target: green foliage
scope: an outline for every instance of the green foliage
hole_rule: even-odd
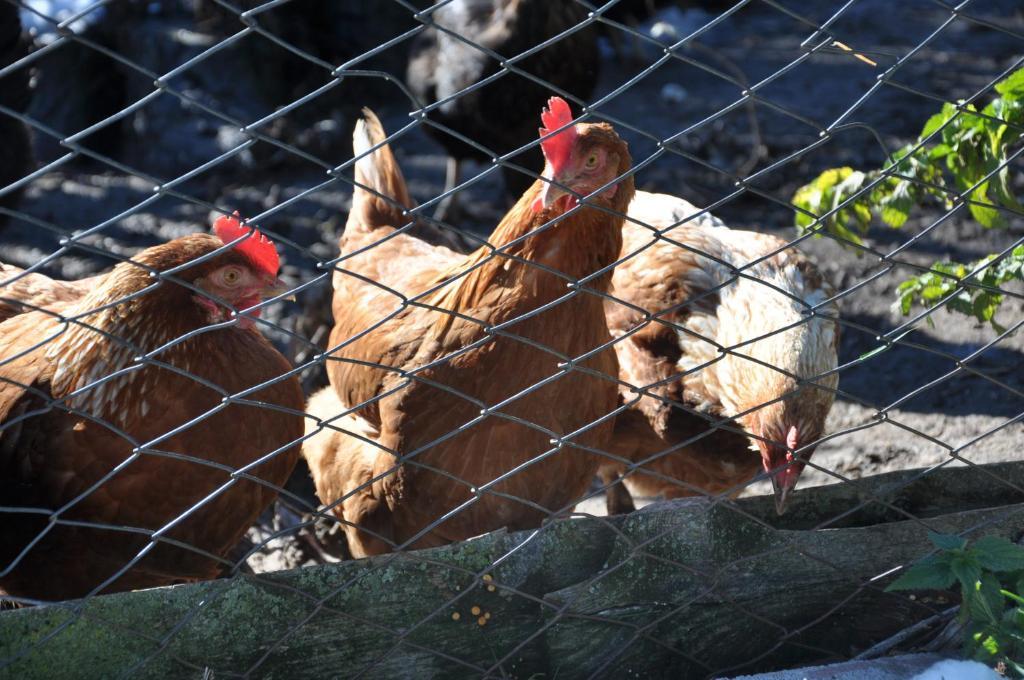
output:
[[[914,564],[886,590],[931,590],[946,589],[959,582],[962,598],[960,614],[965,633],[964,646],[965,655],[993,666],[1002,663],[1014,677],[1024,677],[1024,598],[1019,594],[1024,592],[1024,549],[1004,538],[993,536],[981,537],[970,548],[962,537],[930,533],[929,537],[940,551]]]
[[[1007,160],[1023,139],[1017,126],[1024,126],[1024,67],[995,85],[998,96],[980,111],[974,104],[946,104],[926,121],[916,141],[896,151],[879,171],[861,172],[848,167],[828,169],[793,195],[798,230],[803,233],[814,227],[817,217],[826,216],[815,229],[817,237],[826,232],[844,243],[859,245],[875,218],[891,228],[901,228],[917,205],[939,202],[947,211],[965,202],[970,215],[985,228],[1006,227],[1005,211],[1024,214],[1024,208],[1014,193]],[[897,291],[898,306],[906,316],[915,303],[932,305],[958,290],[968,273],[995,260],[994,255],[971,264],[935,263],[929,272],[904,282]],[[966,314],[999,328],[993,318],[1003,296],[975,288],[955,294],[946,304],[948,310]],[[993,285],[1022,278],[1021,261],[1024,255],[1018,251],[965,281]]]
[[[994,288],[1012,280],[1024,280],[1024,245],[1017,247],[1001,259],[991,255],[969,264],[942,262],[933,264],[930,271],[902,282],[897,288],[898,306],[904,315],[909,314],[914,303],[931,306],[951,296],[945,303],[948,312],[956,312],[975,317],[979,322],[990,323],[996,331],[1001,333],[1006,330],[993,318],[1003,299],[1001,294],[992,290],[974,287],[960,287],[964,281]],[[927,317],[929,323],[933,323],[931,317]]]
[[[862,188],[867,178],[866,174],[847,167],[828,169],[814,181],[798,190],[793,199],[794,204],[816,214],[835,210],[840,203]],[[857,201],[834,213],[827,223],[828,229],[835,237],[858,244],[862,243],[858,233],[866,231],[871,219],[871,212],[863,202]],[[802,233],[814,223],[814,218],[804,212],[796,212],[796,225]]]

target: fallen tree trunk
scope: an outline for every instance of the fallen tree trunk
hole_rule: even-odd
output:
[[[900,472],[796,493],[788,515],[777,518],[768,497],[725,501],[690,500],[656,504],[626,517],[560,519],[535,532],[496,533],[449,547],[276,573],[106,596],[0,614],[0,677],[25,678],[86,677],[220,677],[251,672],[258,677],[436,677],[584,677],[718,676],[847,658],[950,604],[941,592],[928,599],[883,591],[897,570],[930,552],[927,530],[976,536],[989,533],[1017,538],[1024,511],[1024,462],[950,469]]]

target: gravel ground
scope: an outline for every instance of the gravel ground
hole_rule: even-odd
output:
[[[1024,12],[1013,0],[977,0],[965,10],[1005,30],[960,18],[950,23],[888,77],[917,94],[877,78],[951,17],[940,2],[861,0],[842,13],[830,28],[838,39],[878,63],[873,67],[835,48],[807,56],[800,43],[843,5],[838,0],[789,3],[803,18],[755,1],[700,37],[700,45],[652,69],[659,50],[627,40],[620,55],[605,48],[598,96],[634,83],[597,110],[638,130],[621,127],[638,161],[656,150],[640,131],[662,138],[682,131],[679,154],[665,154],[637,174],[639,188],[678,194],[699,205],[711,205],[736,191],[733,173],[755,173],[819,139],[820,130],[840,119],[850,124],[806,156],[773,169],[715,212],[731,226],[796,236],[785,200],[826,166],[878,167],[886,152],[912,139],[940,101],[970,97],[1024,54]],[[960,213],[944,219],[941,210],[922,209],[899,231],[878,228],[869,234],[868,245],[886,257],[917,233],[926,235],[890,259],[854,253],[825,238],[803,243],[835,287],[851,291],[842,298],[841,391],[827,427],[833,436],[820,446],[802,486],[951,461],[951,454],[977,464],[1019,457],[1024,381],[1024,338],[1020,332],[997,341],[995,332],[964,317],[939,313],[933,327],[923,323],[889,349],[858,363],[858,358],[879,346],[878,338],[905,321],[892,307],[893,290],[912,271],[898,263],[929,263],[937,259],[967,260],[1002,249],[1024,236],[1022,219],[999,231],[985,231]],[[186,234],[209,222],[210,208],[166,193],[151,202],[154,187],[215,158],[243,140],[233,125],[166,93],[119,123],[120,136],[105,153],[139,172],[132,175],[94,161],[60,164],[28,184],[19,208],[28,217],[0,226],[2,259],[25,267],[56,251],[62,235],[106,224],[85,243],[122,257],[157,241]],[[331,257],[351,198],[347,183],[339,180],[307,194],[328,179],[323,167],[262,141],[172,189],[202,203],[234,208],[250,216],[273,210],[259,222],[284,244],[285,277],[296,283],[315,280],[317,261]],[[350,157],[349,137],[355,108],[365,102],[377,108],[390,132],[408,125],[410,106],[396,86],[369,87],[354,77],[334,89],[335,107],[328,111],[302,106],[267,131],[336,167]],[[205,104],[248,123],[273,110],[273,97],[241,42],[175,77],[170,83]],[[130,40],[111,38],[128,57],[162,74],[213,44],[173,2],[162,8],[135,20]],[[393,144],[416,199],[426,201],[440,193],[444,176],[444,153],[420,129],[412,128]],[[485,235],[505,209],[497,173],[489,173],[459,196],[467,211],[459,227]],[[310,338],[324,320],[324,280],[301,294],[301,306],[278,309],[269,318]],[[250,562],[258,571],[322,560],[308,542],[280,540]],[[66,99],[81,102],[82,78],[55,79],[53,68],[40,74],[32,115],[60,120],[53,82],[72,88]],[[77,249],[48,263],[45,272],[74,279],[110,266],[111,259]],[[791,64],[785,74],[758,88],[761,103],[706,120],[739,98],[742,87],[691,64],[695,61],[754,85]],[[669,15],[684,33],[711,17],[696,10]],[[997,318],[1009,327],[1024,316],[1022,301],[1009,298]],[[134,72],[124,77],[124,96],[139,98],[152,86]],[[41,164],[58,158],[64,150],[38,133],[36,146]],[[275,340],[291,357],[305,357],[310,348],[276,335]],[[380,57],[384,66],[401,75],[401,45]],[[295,520],[280,512],[250,537]],[[301,469],[292,485],[299,494],[311,493]],[[318,368],[305,376],[309,388],[324,381]],[[581,510],[601,513],[604,501],[593,498]],[[486,171],[486,166],[468,165],[464,180]],[[949,375],[966,356],[969,369]],[[328,79],[312,77],[307,92]]]

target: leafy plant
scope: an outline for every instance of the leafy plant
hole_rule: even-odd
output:
[[[1024,126],[1024,69],[1019,69],[994,86],[998,96],[980,111],[971,103],[946,104],[926,121],[917,140],[893,153],[881,169],[867,172],[845,167],[826,170],[810,183],[797,190],[791,202],[797,207],[795,223],[801,234],[812,228],[823,215],[816,236],[828,233],[847,245],[863,245],[862,237],[875,219],[897,230],[906,223],[916,205],[939,202],[947,211],[963,203],[974,219],[986,228],[1006,227],[1006,212],[1024,215],[1024,209],[1014,192],[1008,160],[1021,143]],[[905,282],[897,289],[898,305],[904,315],[909,314],[914,303],[933,304],[956,292],[946,304],[948,310],[967,314],[1000,329],[993,318],[1003,298],[1001,294],[970,286],[958,291],[966,283],[996,285],[1024,277],[1020,267],[1022,254],[1019,248],[1003,259],[992,255],[970,264],[938,262],[928,272]]]
[[[929,537],[940,551],[914,564],[886,590],[932,590],[947,589],[959,582],[962,598],[960,617],[965,630],[964,655],[995,666],[1000,664],[1017,677],[1024,677],[1024,596],[1024,549],[1004,538],[993,536],[982,537],[968,548],[966,540],[958,536],[930,532]]]
[[[904,315],[908,315],[914,302],[929,306],[937,304],[951,296],[945,303],[947,310],[973,316],[982,322],[989,322],[998,333],[1005,332],[1005,328],[995,321],[994,315],[1003,300],[1002,294],[995,291],[1000,285],[1015,279],[1024,279],[1024,245],[1015,247],[1007,256],[997,260],[994,254],[969,264],[939,262],[932,265],[933,270],[904,281],[897,287],[898,305]],[[962,282],[980,284],[987,288],[961,287]],[[933,324],[932,318],[928,316],[928,324]]]

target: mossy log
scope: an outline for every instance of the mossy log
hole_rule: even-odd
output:
[[[1017,537],[1024,512],[1024,462],[945,470],[900,472],[796,493],[790,514],[776,518],[769,498],[730,501],[690,500],[656,504],[626,517],[561,519],[533,532],[497,532],[449,547],[262,575],[107,596],[0,613],[0,678],[225,677],[247,673],[260,678],[433,677],[583,678],[588,677],[708,677],[846,658],[947,605],[941,593],[925,598],[883,592],[896,570],[929,553],[927,530]]]

